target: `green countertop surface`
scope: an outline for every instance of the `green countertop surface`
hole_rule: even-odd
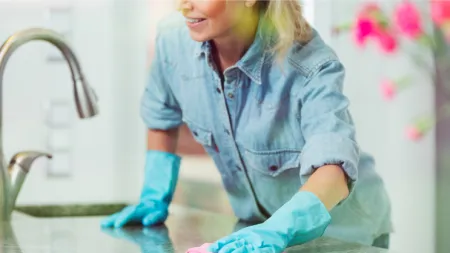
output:
[[[199,246],[204,243],[213,241],[231,233],[237,224],[237,219],[230,215],[207,211],[176,204],[171,204],[170,215],[164,225],[148,228],[137,226],[118,229],[101,229],[100,222],[105,216],[69,217],[46,218],[42,217],[33,217],[17,211],[13,213],[11,222],[3,222],[1,228],[2,252],[17,253],[86,253],[93,252],[124,253],[177,252],[184,253],[189,248]],[[391,251],[348,243],[328,238],[320,238],[309,243],[286,250],[286,252],[315,253],[379,253]]]

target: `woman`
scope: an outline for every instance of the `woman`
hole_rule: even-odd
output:
[[[156,41],[156,51],[142,103],[142,116],[148,128],[148,150],[146,156],[145,180],[139,204],[130,206],[106,219],[102,225],[119,227],[132,222],[139,222],[147,226],[165,221],[177,181],[180,158],[174,154],[177,141],[177,129],[183,122],[187,124],[196,140],[201,143],[215,162],[220,172],[236,216],[242,220],[259,224],[247,227],[215,242],[208,248],[212,252],[257,252],[265,248],[269,252],[281,252],[287,247],[308,242],[323,235],[349,241],[387,248],[390,225],[390,206],[382,181],[375,171],[372,158],[361,152],[356,142],[354,125],[348,110],[349,102],[342,92],[344,80],[344,67],[333,51],[308,24],[302,16],[301,7],[297,0],[271,0],[267,1],[249,0],[181,0],[180,5],[183,21],[172,17],[160,26]]]

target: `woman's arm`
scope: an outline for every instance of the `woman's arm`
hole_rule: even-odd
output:
[[[300,175],[302,186],[300,191],[307,191],[316,195],[329,211],[348,196],[353,189],[354,185],[358,178],[358,167],[360,150],[356,140],[355,127],[348,109],[349,105],[348,99],[343,93],[345,70],[342,64],[337,60],[331,60],[321,66],[319,70],[303,88],[301,95],[301,124],[302,132],[306,142],[302,154]]]
[[[179,127],[176,128],[168,130],[157,130],[149,129],[147,135],[147,146],[148,150],[154,150],[166,152],[171,153],[175,153],[177,147],[179,132]]]
[[[311,175],[306,183],[301,187],[300,191],[307,191],[312,193],[317,196],[329,211],[337,205],[341,201],[347,197],[349,193],[347,182],[347,178],[341,167],[336,165],[326,165],[319,168]]]

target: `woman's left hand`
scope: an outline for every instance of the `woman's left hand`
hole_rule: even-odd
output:
[[[304,191],[300,191],[289,201],[284,205],[267,220],[263,223],[245,228],[217,241],[209,247],[209,251],[215,253],[248,253],[252,252],[273,253],[282,253],[287,247],[304,243],[320,237],[324,232],[331,220],[331,217],[323,203],[312,193]]]
[[[251,226],[238,231],[228,236],[221,239],[209,247],[209,252],[220,253],[248,253],[253,252],[276,253],[282,253],[288,244],[288,238],[278,231],[271,228],[265,223]]]

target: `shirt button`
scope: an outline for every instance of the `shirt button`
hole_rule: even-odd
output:
[[[269,167],[269,170],[273,172],[277,171],[278,170],[278,166],[274,165],[273,165]]]
[[[231,99],[235,98],[234,97],[234,94],[232,93],[228,93],[228,97]]]
[[[220,88],[216,88],[217,93],[219,93],[220,95],[221,91]]]
[[[243,170],[238,166],[236,164],[236,169],[239,171]]]
[[[226,129],[224,130],[226,134],[230,135],[230,133],[228,129]]]

